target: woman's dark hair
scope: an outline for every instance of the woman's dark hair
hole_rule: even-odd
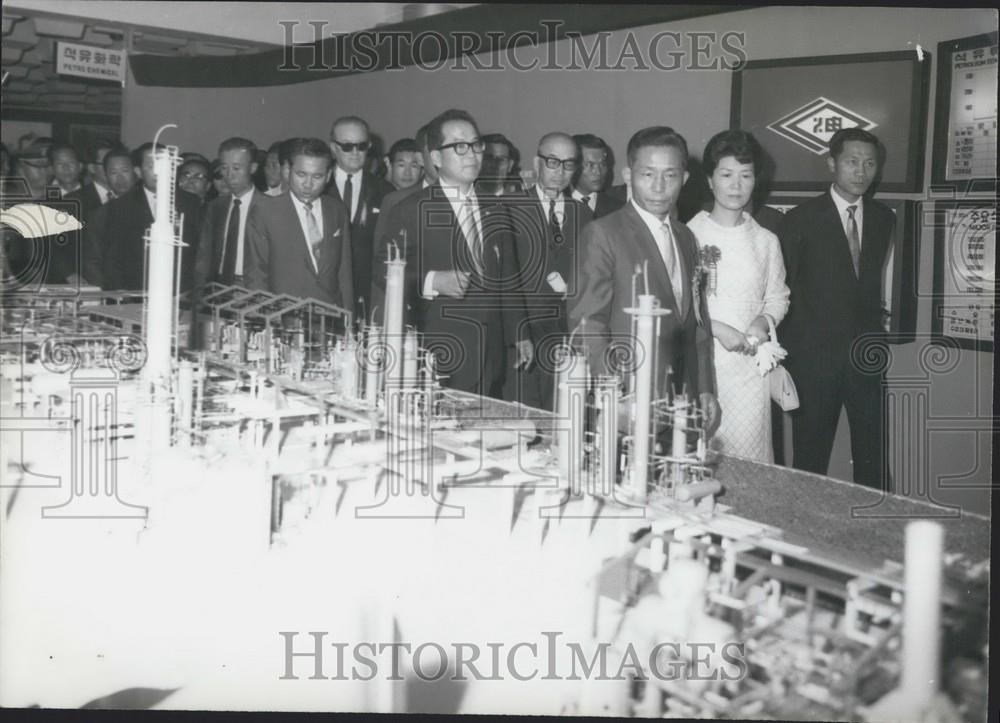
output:
[[[705,148],[703,156],[703,170],[707,177],[711,177],[720,160],[727,157],[734,157],[741,164],[752,163],[756,174],[760,169],[762,152],[759,144],[750,132],[738,129],[721,132],[711,138]]]

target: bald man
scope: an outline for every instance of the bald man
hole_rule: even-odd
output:
[[[504,393],[506,399],[550,410],[554,409],[555,397],[554,363],[557,349],[571,330],[568,323],[567,303],[577,292],[577,245],[582,227],[593,218],[590,210],[583,204],[567,196],[566,192],[579,165],[579,150],[571,135],[552,131],[541,138],[533,162],[536,184],[520,194],[506,197],[517,234],[516,240],[520,272],[518,283],[525,297],[531,335],[536,347],[535,362],[530,368],[508,375]]]
[[[369,152],[372,146],[369,127],[366,121],[356,116],[344,116],[334,121],[331,130],[330,147],[336,164],[326,191],[340,200],[347,206],[351,223],[351,236],[354,298],[352,302],[354,312],[358,318],[369,318],[371,313],[370,296],[373,268],[375,228],[380,214],[383,197],[394,190],[389,183],[368,173],[365,169]]]

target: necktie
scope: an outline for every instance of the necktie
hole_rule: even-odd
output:
[[[315,262],[318,270],[321,260],[321,255],[322,235],[315,217],[312,211],[313,202],[308,202],[304,204],[306,215],[307,239]]]
[[[353,209],[352,207],[353,201],[353,192],[352,175],[348,173],[344,186],[343,200],[348,212],[348,213],[352,223],[354,219]]]
[[[555,244],[561,244],[563,239],[561,232],[561,226],[555,209],[556,203],[555,199],[550,199],[549,210],[549,222],[552,238]]]
[[[587,195],[582,197],[582,201],[591,211],[595,210],[591,207],[591,196]]]
[[[462,206],[464,217],[461,222],[462,228],[466,236],[476,271],[482,272],[483,265],[481,245],[481,241],[478,228],[475,222],[474,206],[472,201],[466,200]]]
[[[235,273],[240,217],[240,199],[233,199],[225,236],[223,256],[221,270],[221,281],[225,284],[232,284]]]
[[[847,209],[849,215],[847,236],[855,275],[859,277],[860,243],[860,237],[856,217],[857,205],[850,205]]]
[[[678,263],[674,249],[671,228],[669,223],[664,223],[661,225],[662,235],[662,241],[661,250],[670,280],[671,285],[677,306],[679,310],[683,308],[683,287],[680,276],[681,276]]]

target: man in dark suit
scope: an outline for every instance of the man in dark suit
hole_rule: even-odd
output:
[[[107,288],[119,290],[140,290],[145,288],[145,234],[153,223],[158,190],[154,167],[154,143],[145,143],[133,153],[133,165],[140,182],[126,194],[109,202],[107,209],[106,230],[107,242],[104,266],[107,273]],[[200,221],[200,206],[198,198],[178,188],[175,192],[175,213],[183,218],[182,240],[185,245],[181,250],[181,273],[180,286],[182,291],[191,288],[193,281],[194,258],[196,254]]]
[[[864,370],[865,348],[878,339],[861,336],[881,334],[881,277],[895,220],[891,209],[865,196],[880,168],[880,146],[876,136],[856,128],[838,131],[830,140],[829,168],[834,180],[830,190],[789,211],[778,228],[791,296],[789,311],[778,334],[789,355],[785,363],[795,382],[801,406],[793,412],[793,464],[796,468],[826,475],[842,407],[846,406],[850,428],[855,483],[888,490],[890,483],[885,464],[885,433],[883,373]]]
[[[656,356],[655,379],[662,397],[667,393],[664,383],[669,370],[672,389],[696,395],[706,416],[706,432],[712,435],[721,417],[715,395],[712,331],[701,284],[693,285],[698,256],[697,243],[692,233],[672,217],[671,211],[687,176],[687,147],[684,139],[670,128],[659,126],[640,130],[629,140],[624,180],[630,186],[632,199],[624,207],[585,226],[582,236],[581,290],[570,310],[571,329],[585,320],[591,364],[597,373],[617,372],[608,355],[614,346],[633,343],[632,318],[624,309],[634,305],[633,286],[643,293],[645,288],[659,300],[660,307],[671,312],[659,319],[660,333]],[[636,277],[636,270],[648,267],[648,278]]]
[[[339,199],[348,209],[351,227],[354,300],[345,304],[361,319],[371,312],[369,291],[372,281],[375,227],[380,214],[382,198],[394,190],[388,182],[369,173],[365,169],[368,153],[372,146],[368,124],[363,119],[353,116],[338,118],[332,126],[330,148],[336,163],[326,192]]]
[[[382,318],[384,311],[384,292],[386,268],[384,264],[387,254],[386,245],[388,241],[385,235],[391,210],[402,201],[438,182],[437,170],[430,159],[430,152],[427,146],[427,127],[425,123],[417,132],[415,140],[423,158],[423,172],[421,181],[408,188],[393,191],[384,196],[374,231],[374,249],[370,298],[373,312],[377,321]]]
[[[246,232],[246,253],[243,274],[247,288],[265,290],[275,293],[315,299],[351,310],[352,288],[350,224],[345,206],[335,197],[322,194],[332,174],[333,161],[328,145],[316,138],[295,138],[288,141],[287,150],[289,158],[288,193],[273,197],[260,196],[249,213]]]
[[[424,346],[437,354],[439,371],[447,387],[500,398],[506,366],[526,366],[532,362],[533,348],[525,318],[523,299],[511,286],[518,273],[514,234],[510,217],[500,199],[478,198],[473,185],[480,172],[485,144],[480,140],[476,123],[467,112],[451,109],[441,114],[429,123],[427,135],[431,161],[439,173],[439,182],[401,201],[392,211],[386,227],[385,239],[399,241],[406,232],[406,295],[414,312],[411,318],[424,336]],[[384,289],[384,277],[376,277]]]
[[[504,196],[516,231],[518,259],[521,267],[520,289],[525,298],[535,350],[535,363],[524,372],[508,374],[504,390],[504,399],[553,410],[555,398],[555,365],[558,348],[570,333],[566,299],[573,299],[578,289],[578,240],[581,228],[593,218],[587,206],[564,195],[579,162],[579,151],[571,136],[564,133],[549,133],[541,138],[533,164],[537,184],[522,194]]]
[[[220,169],[225,178],[230,192],[215,199],[208,204],[201,230],[195,266],[195,286],[200,287],[209,282],[216,281],[227,285],[243,283],[243,271],[246,248],[246,228],[249,214],[262,194],[256,191],[253,181],[253,176],[257,169],[255,158],[257,151],[255,144],[245,138],[233,137],[224,141],[219,148]]]
[[[594,134],[579,134],[572,137],[580,149],[581,161],[573,180],[571,197],[586,205],[595,219],[600,218],[621,208],[625,204],[625,199],[616,197],[604,191],[610,170],[610,152],[604,140]]]
[[[3,288],[28,290],[39,284],[58,284],[75,283],[80,272],[81,240],[79,231],[45,234],[43,228],[32,228],[38,235],[32,238],[23,238],[10,227],[1,227],[5,247],[3,272],[10,277]],[[25,203],[40,203],[58,211],[67,213],[80,220],[81,212],[79,201],[62,198],[61,188],[52,182],[53,174],[48,143],[34,141],[16,155],[15,178],[5,179],[1,203],[4,208]]]
[[[106,269],[107,225],[107,203],[125,194],[135,186],[136,177],[130,153],[123,145],[100,149],[101,165],[101,175],[105,184],[94,183],[85,185],[77,192],[67,195],[66,199],[77,199],[81,205],[84,225],[83,234],[82,272],[87,283],[111,290],[109,273]]]
[[[515,176],[511,175],[516,164],[517,150],[511,141],[499,132],[482,135],[482,139],[486,145],[481,172],[476,184],[477,193],[484,197],[493,196],[501,197],[508,194],[516,194],[523,190],[520,180]]]

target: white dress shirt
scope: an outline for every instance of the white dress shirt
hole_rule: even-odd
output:
[[[465,217],[463,207],[466,203],[471,203],[474,221],[477,228],[481,246],[484,241],[481,216],[479,211],[477,198],[473,186],[471,186],[467,195],[463,197],[458,187],[446,186],[442,184],[441,188],[445,196],[449,201],[456,218],[460,224]],[[439,295],[433,286],[435,271],[431,270],[427,273],[422,289],[422,295],[429,300]],[[467,244],[469,241],[468,236],[466,236]]]
[[[281,185],[269,188],[265,191],[263,193],[268,196],[277,196],[281,195],[284,191],[282,189]]]
[[[60,198],[63,198],[69,194],[77,191],[81,189],[82,185],[78,183],[76,186],[70,189],[64,189],[59,185],[60,194]]]
[[[155,221],[156,218],[156,196],[154,193],[144,186],[143,185],[143,190],[152,216]]]
[[[230,217],[234,209],[233,199],[240,199],[237,245],[235,265],[237,271],[236,276],[242,276],[241,270],[243,269],[246,225],[250,206],[255,189],[252,185],[242,196],[235,197],[230,200],[229,207],[223,227],[223,237],[224,239],[229,227]],[[223,271],[222,266],[225,262],[224,253],[220,263],[219,274]],[[317,218],[318,223],[322,229],[321,219]],[[316,213],[314,203],[314,214]]]
[[[661,221],[658,217],[642,208],[632,200],[630,202],[648,228],[657,245],[669,275],[671,265],[667,250],[667,244],[671,244],[671,252],[676,264],[676,272],[680,277],[676,279],[670,279],[671,284],[674,288],[676,297],[678,287],[683,294],[683,268],[682,259],[676,240],[670,215]],[[670,224],[671,233],[667,234],[661,229],[664,223]],[[679,307],[683,304],[680,297],[675,299]]]
[[[107,203],[112,197],[112,190],[95,181],[92,183],[99,197],[100,203],[103,205]]]
[[[313,252],[312,246],[309,241],[309,233],[306,213],[307,213],[304,203],[297,198],[294,193],[289,193],[299,219],[308,254],[312,262],[315,271],[318,273],[318,264]],[[311,212],[316,221],[317,226],[322,237],[324,235],[322,205],[320,196],[312,203]]]
[[[837,209],[844,231],[845,237],[850,238],[850,216],[847,208],[852,205],[856,205],[857,209],[854,214],[858,232],[858,238],[859,250],[861,247],[861,240],[863,236],[863,199],[859,198],[856,202],[851,203],[846,200],[835,190],[833,185],[831,185],[830,193]]]
[[[594,192],[588,195],[583,194],[578,190],[574,188],[572,192],[572,198],[588,206],[591,212],[596,212],[597,192]],[[584,201],[585,197],[589,200]]]
[[[352,176],[352,197],[349,217],[352,222],[355,218],[361,193],[363,172],[359,171],[349,174],[338,166],[335,166],[334,178],[337,189],[342,200],[344,196],[344,189],[348,175]]]
[[[546,196],[544,190],[536,184],[535,189],[536,193],[542,205],[547,224],[549,220],[550,201],[555,200],[555,210],[556,218],[560,227],[563,227],[565,220],[565,197],[563,193],[557,193],[553,200]]]

